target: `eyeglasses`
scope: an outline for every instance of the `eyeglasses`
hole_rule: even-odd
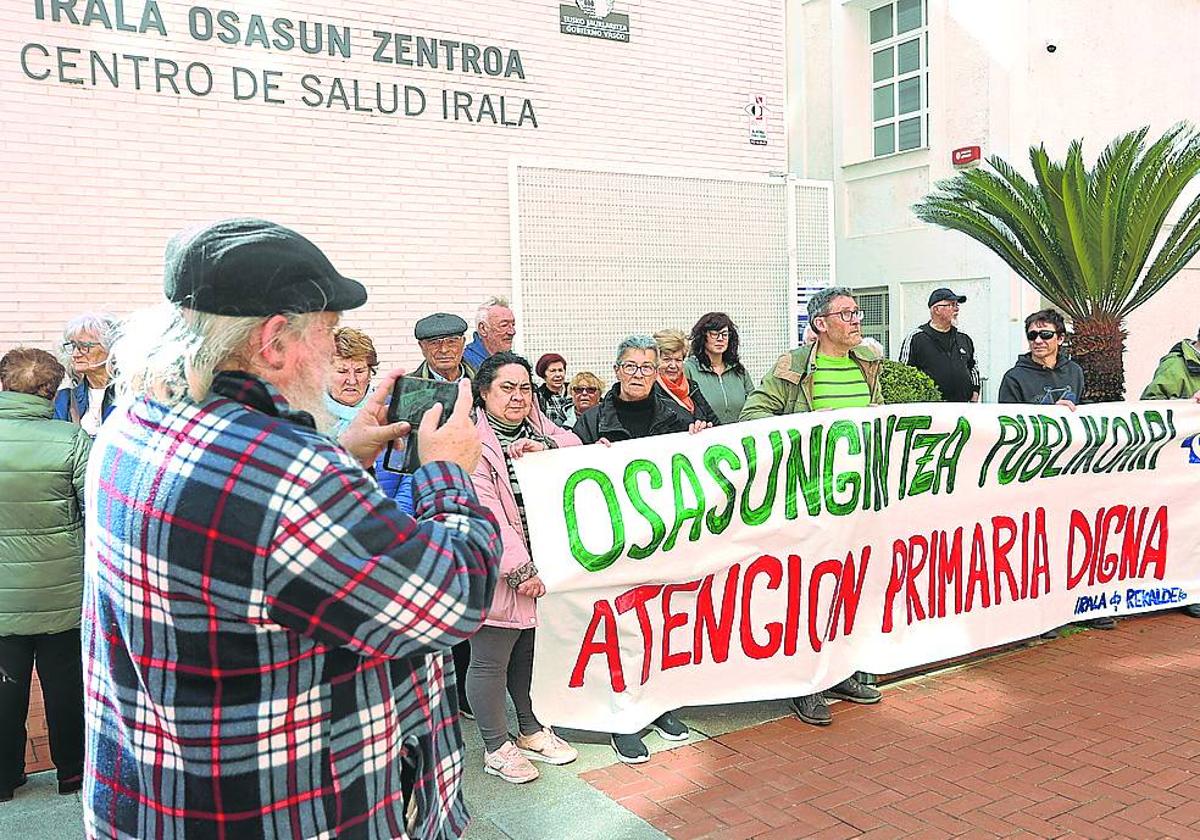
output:
[[[451,336],[439,338],[422,340],[420,343],[431,348],[440,349],[453,348],[465,342],[465,337],[460,335],[458,336]]]
[[[1037,338],[1041,338],[1044,341],[1048,341],[1058,335],[1057,331],[1046,329],[1040,330],[1031,330],[1026,333],[1027,339],[1031,342]]]
[[[651,363],[645,363],[639,364],[631,362],[627,362],[614,366],[618,369],[630,377],[640,373],[644,376],[649,376],[655,373],[657,368],[655,364]]]
[[[96,348],[102,346],[99,342],[92,342],[66,341],[61,345],[64,352],[71,353],[76,352],[87,353]]]
[[[578,386],[571,389],[573,393],[582,394],[597,394],[600,390],[596,387],[584,386]]]
[[[825,313],[823,317],[830,317],[837,316],[843,321],[849,323],[863,320],[863,313],[861,309],[856,308],[854,309],[842,310]]]
[[[943,302],[934,304],[934,308],[941,307],[949,307],[956,310],[960,308],[960,303],[953,301],[949,302]]]
[[[707,330],[706,335],[711,338],[716,339],[726,339],[730,337],[730,331],[727,327],[719,330]]]

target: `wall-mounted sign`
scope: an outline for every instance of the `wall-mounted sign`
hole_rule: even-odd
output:
[[[955,149],[952,153],[952,162],[954,166],[961,167],[977,165],[981,159],[981,147],[977,145]]]
[[[237,14],[194,5],[186,12],[169,8],[165,18],[154,0],[145,0],[139,23],[127,15],[122,0],[117,0],[110,14],[103,0],[90,1],[81,19],[73,0],[48,3],[36,0],[32,8],[35,20],[146,35],[153,30],[155,47],[149,54],[86,49],[52,41],[27,41],[19,50],[19,65],[25,77],[34,82],[201,98],[210,96],[234,102],[310,108],[334,114],[353,113],[536,129],[538,122],[533,101],[507,89],[495,90],[493,79],[527,79],[520,50],[476,42],[460,35],[452,40],[404,31],[389,31],[364,21],[311,21]],[[194,45],[215,40],[247,52],[268,51],[279,66],[252,69],[204,61]],[[299,60],[306,54],[344,59],[336,71],[306,72]],[[419,72],[423,69],[456,73],[460,78],[424,81]],[[406,85],[394,80],[395,70],[372,67],[369,63],[417,69],[404,70]],[[172,37],[182,47],[178,53],[167,39]]]
[[[562,34],[576,35],[613,41],[626,42],[630,40],[629,15],[613,12],[614,0],[576,0],[574,4],[560,4],[560,30]]]
[[[744,107],[749,117],[749,141],[751,145],[762,146],[767,145],[765,95],[755,94],[752,100]]]

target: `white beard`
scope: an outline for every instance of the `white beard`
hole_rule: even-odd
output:
[[[305,370],[303,375],[286,390],[280,389],[281,393],[287,401],[292,410],[307,412],[314,418],[317,430],[326,435],[331,435],[336,421],[334,416],[329,410],[325,401],[325,376],[315,368]]]

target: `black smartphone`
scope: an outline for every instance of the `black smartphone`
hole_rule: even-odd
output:
[[[387,412],[388,423],[408,422],[412,427],[401,459],[397,454],[393,443],[389,442],[383,461],[383,468],[392,472],[412,474],[420,465],[418,455],[417,430],[425,413],[437,402],[443,406],[439,427],[448,421],[458,397],[458,383],[401,376],[395,381]]]
[[[412,425],[414,432],[420,424],[425,413],[436,403],[441,403],[443,407],[439,427],[448,421],[458,397],[458,383],[404,376],[396,378],[388,407],[387,416],[390,423],[406,421]]]

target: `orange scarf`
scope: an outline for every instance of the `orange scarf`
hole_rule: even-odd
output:
[[[677,381],[673,382],[669,380],[664,376],[660,374],[659,379],[666,389],[674,398],[679,403],[686,408],[688,412],[694,414],[695,411],[694,402],[690,396],[690,384],[685,374],[681,375]]]

